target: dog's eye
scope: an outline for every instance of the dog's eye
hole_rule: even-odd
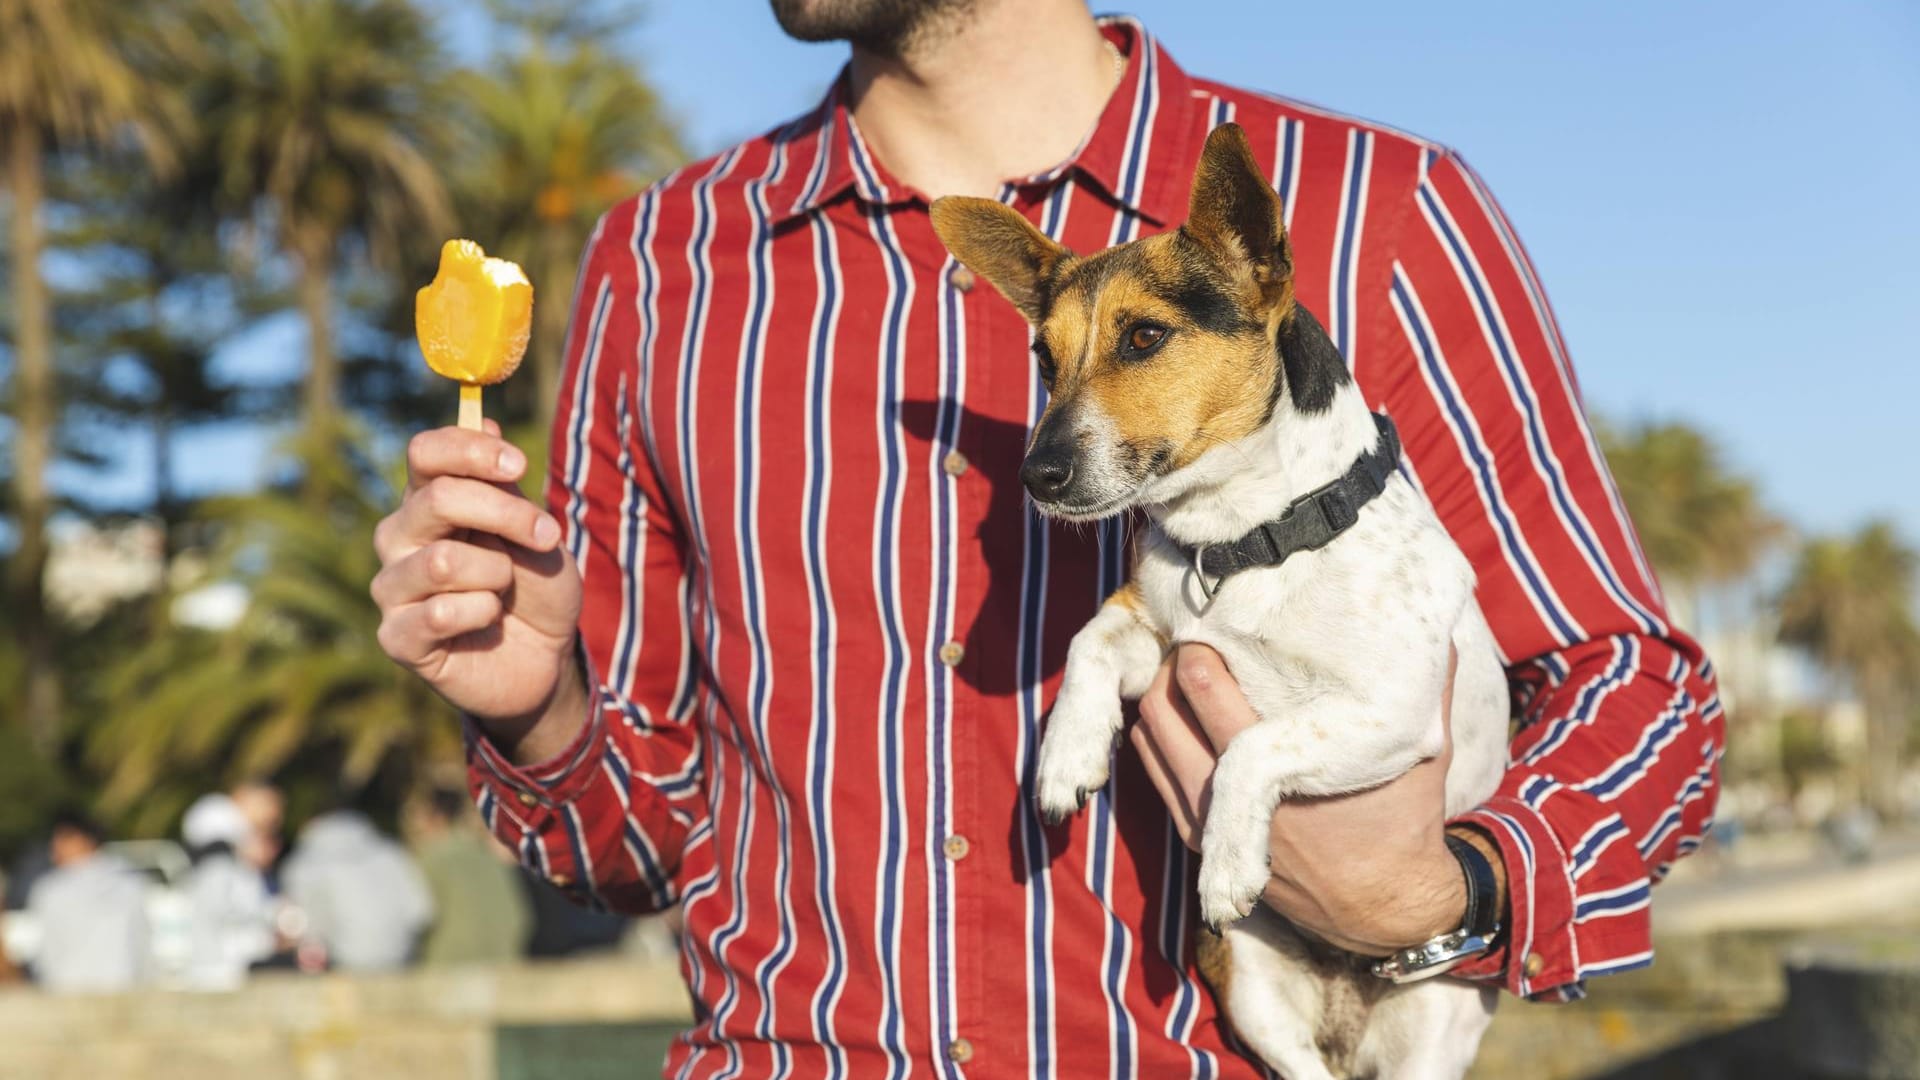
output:
[[[1150,353],[1163,343],[1168,334],[1168,329],[1157,325],[1143,323],[1135,326],[1128,332],[1126,340],[1127,350],[1131,355],[1140,356]]]
[[[1053,383],[1056,371],[1056,366],[1050,350],[1044,341],[1036,338],[1031,347],[1042,380],[1050,387]]]

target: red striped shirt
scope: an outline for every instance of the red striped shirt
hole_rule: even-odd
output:
[[[1047,525],[1026,510],[1017,476],[1027,432],[1043,406],[1025,325],[1009,305],[958,269],[933,235],[924,205],[865,149],[837,88],[814,113],[664,180],[605,216],[584,258],[553,445],[549,498],[584,574],[583,653],[598,689],[591,721],[574,748],[543,767],[516,770],[479,735],[471,739],[475,793],[492,828],[535,869],[590,902],[621,910],[685,909],[684,968],[700,1017],[667,1063],[672,1076],[1255,1075],[1232,1048],[1192,962],[1192,860],[1130,752],[1083,815],[1049,829],[1029,797],[1037,737],[1072,635],[1126,574],[1122,524],[1084,530]],[[1695,644],[1670,626],[1581,409],[1564,345],[1513,230],[1479,180],[1451,150],[1391,129],[1187,76],[1136,23],[1104,24],[1130,61],[1123,81],[1085,145],[1060,169],[1007,186],[1003,197],[1072,248],[1085,252],[1177,225],[1203,136],[1221,120],[1241,122],[1284,198],[1302,300],[1323,319],[1370,402],[1397,420],[1413,475],[1478,570],[1480,597],[1512,674],[1520,725],[1501,792],[1473,815],[1500,841],[1514,898],[1510,946],[1474,969],[1520,995],[1570,996],[1585,977],[1648,962],[1648,885],[1698,842],[1711,816],[1723,728],[1710,669]]]

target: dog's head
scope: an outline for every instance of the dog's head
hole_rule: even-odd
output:
[[[1322,330],[1294,300],[1292,263],[1278,198],[1255,161],[1240,126],[1228,123],[1211,132],[1194,175],[1188,222],[1177,230],[1081,257],[1049,239],[1012,208],[994,200],[962,197],[936,199],[931,209],[935,231],[958,260],[993,284],[1035,328],[1033,352],[1051,396],[1022,465],[1022,480],[1043,513],[1072,520],[1098,519],[1145,500],[1160,479],[1191,465],[1212,447],[1234,443],[1266,424],[1285,393],[1295,409],[1324,410],[1346,369]]]

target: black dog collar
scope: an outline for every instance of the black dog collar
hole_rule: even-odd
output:
[[[1204,592],[1210,598],[1226,578],[1248,568],[1278,566],[1294,553],[1320,549],[1356,523],[1360,508],[1383,492],[1400,459],[1401,447],[1394,425],[1385,414],[1372,414],[1379,433],[1379,443],[1358,458],[1343,476],[1293,501],[1281,515],[1231,542],[1182,548],[1191,558]]]

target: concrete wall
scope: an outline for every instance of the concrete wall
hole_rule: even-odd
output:
[[[149,993],[95,998],[51,998],[23,988],[0,993],[0,1078],[166,1080],[352,1080],[400,1076],[409,1080],[492,1080],[501,1071],[495,1031],[500,1026],[645,1021],[683,1023],[690,1012],[673,964],[609,958],[442,973],[415,972],[383,977],[263,977],[241,992],[222,994]],[[1544,1079],[1618,1075],[1705,1076],[1700,1065],[1673,1066],[1676,1048],[1711,1045],[1722,1033],[1740,1030],[1775,1012],[1784,996],[1780,935],[1739,934],[1664,941],[1656,968],[1595,982],[1590,1000],[1567,1007],[1503,1001],[1475,1076]],[[624,1076],[654,1076],[652,1063],[633,1062]]]
[[[60,998],[17,987],[0,994],[0,1077],[9,1080],[349,1080],[396,1077],[408,1080],[493,1080],[496,1074],[495,1030],[498,1025],[662,1020],[683,1023],[691,1015],[676,967],[621,959],[580,961],[372,977],[275,975],[258,978],[241,992],[211,994],[150,992],[124,995]]]

